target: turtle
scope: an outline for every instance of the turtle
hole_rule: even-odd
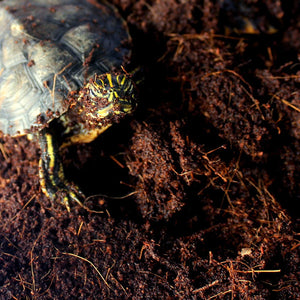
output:
[[[64,148],[77,143],[88,143],[92,141],[113,124],[134,111],[137,101],[137,89],[131,74],[124,67],[131,57],[131,39],[127,25],[114,7],[105,1],[85,0],[5,0],[0,2],[0,130],[5,135],[14,137],[28,134],[38,140],[41,151],[39,166],[39,174],[41,191],[52,200],[60,199],[69,212],[71,202],[82,204],[84,196],[79,187],[67,179],[64,174],[64,166],[61,153]]]

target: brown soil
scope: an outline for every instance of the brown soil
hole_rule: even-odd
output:
[[[300,182],[300,1],[244,1],[245,7],[234,5],[240,1],[113,0],[129,24],[133,39],[133,65],[141,67],[140,99],[139,108],[132,117],[111,128],[91,144],[71,147],[64,153],[68,177],[78,184],[89,197],[85,203],[85,208],[73,205],[69,214],[60,203],[52,203],[41,193],[38,177],[39,148],[35,142],[30,142],[24,137],[16,139],[0,136],[0,299],[295,299],[300,298],[299,279],[299,237],[296,232],[299,218]],[[240,25],[245,19],[257,25],[256,30]]]

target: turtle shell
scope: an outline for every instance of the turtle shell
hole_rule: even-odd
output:
[[[40,129],[48,122],[64,113],[68,108],[67,96],[72,91],[78,91],[90,77],[111,71],[121,66],[130,53],[128,42],[130,38],[125,23],[111,6],[104,3],[99,4],[92,0],[32,0],[26,1],[7,0],[0,2],[0,129],[4,134],[15,135],[22,135],[35,128]]]

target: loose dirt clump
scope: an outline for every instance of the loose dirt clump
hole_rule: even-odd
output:
[[[24,137],[15,138],[0,136],[0,299],[300,299],[299,278],[299,230],[300,170],[300,42],[300,7],[298,1],[199,1],[147,1],[115,0],[114,3],[128,23],[132,36],[133,52],[132,67],[139,67],[136,76],[140,93],[138,109],[133,116],[109,129],[91,144],[72,146],[63,152],[67,176],[82,188],[88,197],[83,206],[73,205],[69,214],[61,203],[52,203],[41,192],[38,175],[39,149],[37,143]]]

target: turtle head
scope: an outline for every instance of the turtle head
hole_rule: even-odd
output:
[[[132,112],[136,106],[136,89],[134,84],[129,75],[123,74],[106,73],[106,74],[97,75],[90,80],[86,85],[84,89],[85,94],[82,99],[84,103],[84,109],[86,115],[93,124],[97,123],[101,126],[108,125],[119,121],[123,116]]]

